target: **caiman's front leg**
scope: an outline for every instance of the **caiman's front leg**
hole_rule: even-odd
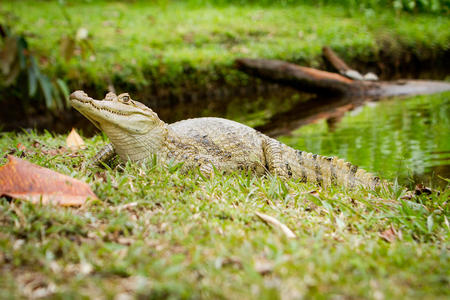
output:
[[[109,143],[98,151],[96,155],[89,160],[84,162],[81,167],[82,170],[86,169],[88,166],[92,166],[101,165],[101,163],[105,163],[111,159],[113,158],[116,153],[112,144],[113,143]]]

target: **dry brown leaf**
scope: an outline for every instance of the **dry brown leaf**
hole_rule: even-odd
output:
[[[67,152],[67,148],[66,148],[62,146],[57,147],[59,148],[50,148],[52,149],[41,148],[40,151],[42,154],[47,155],[53,156],[65,154]],[[73,157],[73,155],[69,155],[67,156]]]
[[[384,231],[380,233],[379,234],[380,237],[386,241],[390,243],[391,243],[398,239],[402,240],[402,234],[400,230],[396,230],[391,224],[391,227]]]
[[[256,215],[264,221],[270,225],[276,228],[281,230],[285,235],[288,238],[295,238],[296,236],[286,225],[280,222],[276,219],[268,215],[262,213],[256,212]]]
[[[73,151],[76,151],[81,149],[85,149],[86,147],[84,142],[80,135],[78,134],[74,128],[73,127],[70,133],[67,137],[66,142],[67,146]]]
[[[238,269],[242,269],[243,268],[243,264],[240,258],[239,257],[231,256],[232,257],[227,257],[223,259],[222,264],[222,266],[232,266]]]
[[[270,261],[264,258],[259,258],[254,260],[254,269],[259,273],[262,275],[267,275],[273,272],[274,264]]]
[[[5,38],[3,44],[3,48],[0,49],[0,68],[4,76],[10,74],[12,67],[13,64],[16,59],[17,55],[17,46],[18,48],[17,38],[13,36],[12,36]]]
[[[417,184],[414,191],[415,195],[423,195],[421,194],[429,195],[433,193],[433,191],[432,189],[421,184]]]
[[[32,144],[32,147],[37,148],[41,146],[41,143],[39,141],[35,140],[34,140]]]
[[[0,195],[6,195],[18,199],[24,199],[33,203],[54,204],[64,206],[78,206],[83,205],[87,198],[97,199],[96,195],[93,193],[88,184],[73,178],[39,166],[13,156],[8,155],[8,163],[0,167]]]
[[[17,149],[21,151],[26,151],[27,150],[25,146],[23,144],[19,143],[17,145]]]
[[[52,282],[42,274],[38,273],[26,272],[17,276],[16,280],[19,286],[21,293],[29,299],[49,298],[56,290],[56,285]]]
[[[74,56],[74,52],[76,47],[76,43],[74,39],[73,38],[68,36],[64,36],[59,42],[61,56],[62,55],[66,61],[68,61]]]

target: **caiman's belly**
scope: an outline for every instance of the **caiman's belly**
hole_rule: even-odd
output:
[[[242,124],[229,120],[218,118],[195,118],[174,123],[168,126],[173,130],[169,135],[169,143],[167,157],[178,161],[182,161],[186,167],[200,167],[210,165],[215,167],[221,171],[230,172],[242,170],[250,170],[257,174],[263,174],[266,169],[262,143],[262,135],[255,130]]]

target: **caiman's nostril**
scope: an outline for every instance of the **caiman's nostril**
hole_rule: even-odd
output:
[[[76,98],[77,92],[76,90],[75,92],[73,92],[71,93],[69,98],[72,99],[72,98]]]
[[[71,93],[70,98],[73,99],[88,98],[87,92],[86,94],[84,91],[78,90]]]

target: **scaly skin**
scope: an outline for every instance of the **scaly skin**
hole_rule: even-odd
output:
[[[180,121],[169,125],[160,120],[155,112],[144,105],[131,99],[127,93],[117,96],[113,93],[108,93],[104,100],[94,100],[82,91],[76,91],[70,95],[72,106],[89,119],[108,136],[112,144],[105,147],[95,156],[93,162],[96,163],[112,156],[114,151],[124,160],[130,160],[134,162],[144,162],[156,155],[158,161],[163,163],[174,162],[182,162],[184,170],[199,168],[203,174],[208,175],[215,169],[225,172],[249,170],[258,175],[262,175],[268,172],[283,178],[292,178],[324,185],[337,184],[348,187],[361,186],[372,189],[379,185],[379,178],[353,165],[335,157],[327,157],[296,150],[245,125],[230,120],[219,118],[197,118]]]

